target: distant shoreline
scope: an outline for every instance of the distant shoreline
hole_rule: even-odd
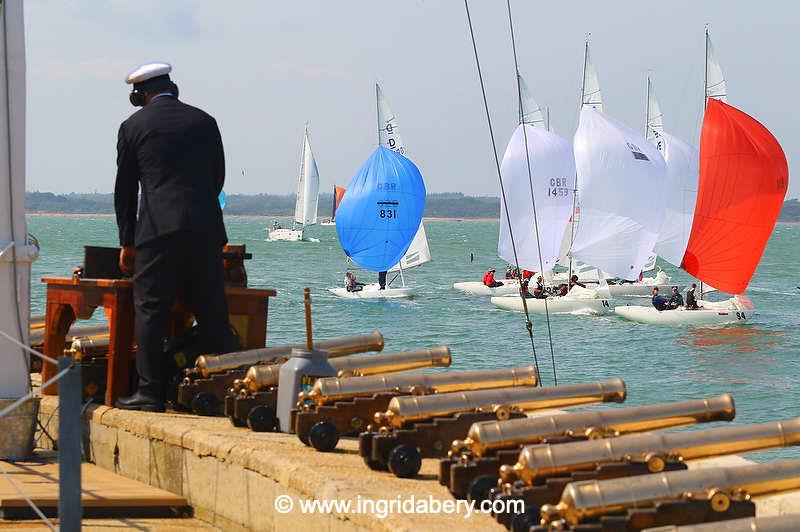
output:
[[[54,212],[36,211],[34,212],[27,212],[25,216],[42,217],[61,217],[84,218],[112,218],[116,215],[108,213],[68,213]],[[429,222],[494,222],[500,219],[492,217],[476,218],[454,217],[424,217],[422,221]],[[293,217],[285,215],[225,215],[225,218],[230,219],[255,220],[289,220]]]

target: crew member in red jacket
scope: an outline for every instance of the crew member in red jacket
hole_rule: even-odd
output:
[[[492,288],[496,287],[503,286],[504,283],[496,281],[494,277],[495,269],[490,267],[484,275],[483,278],[483,284],[488,287]]]

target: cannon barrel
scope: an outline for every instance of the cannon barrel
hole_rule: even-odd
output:
[[[707,499],[716,511],[725,511],[732,500],[741,500],[747,497],[800,488],[800,460],[788,460],[762,464],[675,471],[606,480],[593,480],[569,483],[565,488],[557,505],[543,505],[541,512],[543,523],[552,523],[561,519],[572,526],[608,513],[620,513],[629,508],[647,506],[662,500],[677,500],[686,498]]]
[[[196,362],[196,368],[206,379],[212,374],[250,365],[268,363],[272,360],[289,357],[291,350],[296,348],[305,349],[306,343],[282,345],[216,355],[201,355]],[[381,351],[385,345],[382,334],[377,331],[369,334],[336,338],[314,342],[314,349],[327,351],[330,358],[372,351]]]
[[[349,400],[359,397],[368,397],[378,393],[391,392],[415,395],[450,392],[458,390],[477,390],[493,388],[525,386],[536,386],[538,382],[538,373],[535,365],[526,367],[483,370],[457,371],[424,374],[418,373],[392,374],[357,377],[331,378],[318,379],[310,391],[300,396],[301,400],[309,400],[319,405],[327,404],[343,400]]]
[[[72,342],[75,338],[87,336],[93,337],[98,336],[109,336],[109,329],[107,324],[101,325],[75,325],[73,324],[65,337],[67,343]],[[46,328],[42,327],[30,329],[29,336],[29,345],[35,346],[44,345]]]
[[[450,351],[447,345],[435,348],[409,352],[391,353],[372,355],[354,355],[331,359],[330,364],[338,371],[340,376],[362,375],[406,371],[414,369],[436,367],[448,367],[452,361]],[[281,363],[276,364],[256,365],[250,368],[239,386],[245,385],[252,393],[277,385]]]
[[[546,439],[559,436],[580,434],[592,439],[632,432],[642,432],[698,423],[733,419],[735,415],[734,399],[728,394],[723,394],[712,398],[587,412],[568,413],[537,417],[473,423],[465,439],[453,441],[452,452],[467,450],[475,457],[480,457],[491,451],[516,447],[527,444],[539,443]]]
[[[652,473],[661,471],[667,458],[687,460],[722,455],[796,445],[800,444],[800,417],[783,421],[723,427],[704,430],[662,434],[655,433],[626,435],[614,438],[566,443],[555,445],[530,445],[523,448],[515,466],[501,466],[500,475],[505,483],[519,479],[530,485],[538,479],[567,474],[573,471],[593,468],[598,464],[634,460],[646,461]]]
[[[110,337],[105,335],[100,336],[87,336],[75,338],[72,342],[70,347],[65,353],[77,360],[81,360],[85,358],[90,358],[107,355],[109,350]]]
[[[380,425],[390,425],[398,428],[409,422],[440,416],[449,416],[459,412],[480,411],[494,411],[499,419],[507,419],[512,411],[519,411],[573,406],[592,403],[613,401],[622,402],[626,396],[625,384],[620,378],[606,381],[546,388],[505,388],[486,390],[454,392],[423,396],[400,396],[392,398],[386,412],[375,413],[375,422]]]

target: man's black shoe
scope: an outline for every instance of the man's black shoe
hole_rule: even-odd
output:
[[[159,399],[142,395],[138,392],[137,392],[130,396],[118,398],[115,403],[115,407],[120,409],[153,412],[164,412],[165,408],[164,401]]]

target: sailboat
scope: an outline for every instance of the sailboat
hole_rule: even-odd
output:
[[[653,307],[636,306],[616,307],[615,312],[624,318],[643,323],[677,325],[719,325],[745,322],[753,317],[755,309],[751,301],[742,295],[755,271],[777,220],[788,186],[788,167],[784,152],[775,137],[757,120],[725,102],[727,95],[726,84],[706,30],[705,112],[701,131],[697,196],[693,211],[691,230],[685,245],[678,242],[673,249],[681,251],[680,267],[698,279],[735,296],[722,302],[698,301],[699,309],[689,310],[682,308],[660,312]],[[666,148],[670,150],[670,138]]]
[[[345,192],[345,188],[334,185],[333,190],[333,204],[332,213],[330,219],[322,221],[319,225],[326,226],[334,226],[337,224],[335,222],[336,212],[343,197]]]
[[[412,297],[416,289],[405,284],[405,272],[428,262],[432,259],[422,218],[425,200],[425,186],[419,171],[412,161],[405,156],[406,148],[400,136],[400,129],[396,117],[389,108],[380,86],[376,82],[376,92],[379,146],[348,186],[337,212],[337,232],[341,245],[350,260],[363,268],[378,272],[395,273],[382,290],[377,283],[366,284],[356,291],[348,291],[345,287],[329,288],[330,292],[339,297],[351,299],[384,300]],[[394,196],[402,193],[405,197],[406,204],[413,204],[413,209],[404,212],[404,218],[396,208]],[[396,245],[402,247],[403,252],[393,260],[386,262],[386,249]],[[375,200],[382,208],[370,218],[369,214]],[[413,226],[414,230],[411,237],[404,241],[408,228]],[[392,286],[393,281],[400,276],[401,286]],[[374,187],[370,194],[368,186]]]
[[[317,165],[311,147],[308,134],[308,129],[305,127],[300,164],[299,178],[292,229],[282,228],[276,223],[271,227],[267,228],[269,241],[319,242],[318,239],[305,236],[305,229],[317,223],[317,218],[319,183],[319,175]]]

